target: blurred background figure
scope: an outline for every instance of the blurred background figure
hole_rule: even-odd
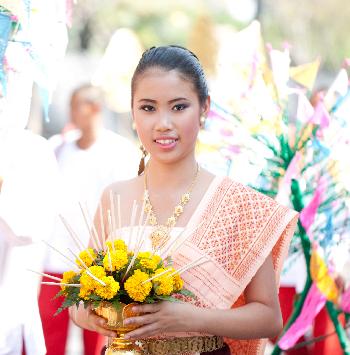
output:
[[[1,311],[0,334],[0,354],[5,355],[46,355],[46,350],[37,301],[40,278],[27,269],[41,271],[45,249],[42,242],[52,231],[56,207],[57,165],[47,140],[27,129],[31,108],[33,82],[41,83],[41,92],[48,100],[55,85],[55,76],[59,74],[59,64],[65,52],[67,40],[67,32],[64,20],[58,10],[64,3],[59,0],[44,3],[34,1],[30,2],[0,0],[0,76],[1,80],[0,91],[0,297]],[[47,80],[41,80],[43,70]]]
[[[23,129],[6,130],[0,128],[0,174],[3,179],[0,190],[0,301],[2,305],[0,328],[0,355],[17,355],[22,353],[23,344],[27,355],[44,355],[46,351],[37,302],[39,283],[40,279],[36,275],[29,273],[28,269],[40,271],[42,267],[44,254],[43,240],[51,233],[54,220],[55,200],[55,180],[57,176],[57,168],[54,157],[45,139]]]
[[[95,213],[100,195],[105,187],[116,180],[128,179],[136,175],[140,155],[137,148],[125,138],[103,127],[103,93],[99,88],[86,84],[75,89],[72,94],[70,104],[70,117],[69,128],[60,135],[54,136],[49,140],[52,144],[60,170],[60,190],[61,203],[59,207],[59,212],[68,222],[83,243],[87,247],[89,239],[89,232],[84,222],[79,203],[86,207],[91,214]],[[62,299],[51,300],[59,290],[59,287],[42,285],[39,300],[39,304],[47,349],[47,354],[58,355],[65,353],[69,322],[68,312],[63,312],[56,316],[54,314],[61,304]],[[50,244],[63,251],[67,251],[67,248],[76,251],[74,243],[61,221],[57,220],[54,232],[50,239]],[[48,250],[45,263],[45,273],[60,277],[69,267],[55,251]],[[97,333],[83,331],[85,355],[94,355],[96,350],[101,348],[102,341]]]

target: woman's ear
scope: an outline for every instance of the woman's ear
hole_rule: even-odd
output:
[[[210,105],[211,99],[209,95],[208,95],[203,105],[202,114],[202,116],[207,117],[208,114],[210,110]]]

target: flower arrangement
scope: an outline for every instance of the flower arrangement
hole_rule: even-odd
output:
[[[186,265],[184,265],[177,270],[173,267],[171,255],[178,249],[185,240],[181,235],[175,240],[154,251],[141,251],[144,242],[149,237],[145,231],[149,216],[145,216],[145,205],[141,210],[139,224],[135,223],[137,212],[137,206],[135,201],[132,210],[130,224],[130,232],[126,242],[116,235],[116,231],[121,229],[120,216],[120,200],[118,195],[118,206],[116,210],[114,198],[111,194],[111,209],[107,209],[107,218],[104,218],[101,205],[99,209],[100,225],[100,235],[92,222],[87,210],[80,204],[81,211],[86,225],[90,232],[91,247],[86,248],[63,216],[60,217],[76,246],[78,251],[68,250],[74,258],[69,257],[51,245],[45,242],[50,247],[70,262],[74,269],[64,272],[62,279],[46,274],[34,271],[36,273],[50,278],[53,282],[41,282],[44,284],[57,285],[61,288],[56,297],[63,296],[64,300],[56,314],[69,307],[83,303],[86,308],[90,304],[94,310],[102,303],[108,302],[115,310],[119,310],[121,306],[133,303],[153,303],[163,300],[175,302],[182,296],[194,298],[193,294],[184,288],[184,283],[180,275],[191,268],[198,266],[209,260],[204,256],[199,258]],[[104,233],[104,220],[108,221],[108,233]],[[133,249],[128,245],[134,244]]]
[[[189,291],[183,288],[184,283],[178,271],[173,268],[170,256],[163,260],[159,255],[149,252],[137,252],[137,254],[130,250],[122,239],[115,240],[106,242],[106,249],[97,250],[93,248],[88,248],[78,253],[75,262],[80,271],[66,271],[60,283],[61,289],[57,295],[65,298],[62,306],[58,309],[57,314],[64,309],[81,302],[86,306],[90,304],[95,308],[103,301],[108,301],[118,310],[121,304],[129,304],[134,302],[143,303],[152,303],[162,300],[177,301],[176,295],[193,296]]]
[[[146,227],[149,221],[150,213],[145,216],[145,202],[141,210],[138,224],[136,223],[137,207],[135,200],[132,209],[129,227],[129,234],[125,236],[125,242],[117,232],[121,230],[120,203],[120,197],[117,196],[117,210],[114,197],[110,193],[110,207],[107,211],[107,219],[103,215],[102,206],[99,207],[99,234],[87,211],[80,203],[81,211],[87,228],[90,232],[91,247],[86,248],[64,217],[60,216],[62,221],[75,244],[77,251],[75,252],[68,248],[69,256],[45,242],[50,247],[70,262],[74,269],[64,272],[62,278],[35,271],[39,275],[45,276],[53,281],[41,283],[43,284],[60,286],[60,290],[55,297],[63,296],[64,300],[56,315],[69,307],[83,303],[85,307],[91,306],[96,314],[106,319],[108,328],[116,331],[117,337],[113,338],[106,351],[106,355],[123,353],[134,354],[143,354],[141,347],[136,341],[125,338],[125,334],[136,327],[132,325],[124,325],[124,318],[139,315],[132,311],[132,303],[154,303],[160,301],[170,301],[175,302],[184,297],[191,298],[195,297],[191,292],[184,288],[184,282],[180,275],[186,271],[210,260],[204,255],[191,262],[176,269],[173,267],[172,256],[193,231],[182,232],[176,239],[162,243],[155,249],[151,251],[142,251],[144,243],[150,236],[147,232]]]

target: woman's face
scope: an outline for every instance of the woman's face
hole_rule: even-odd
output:
[[[138,135],[145,149],[150,153],[152,158],[167,163],[175,162],[184,158],[194,153],[197,136],[200,128],[200,115],[206,115],[209,109],[209,96],[204,105],[200,105],[199,99],[192,82],[183,78],[177,70],[166,71],[160,68],[151,68],[144,73],[137,77],[134,90],[132,112]]]

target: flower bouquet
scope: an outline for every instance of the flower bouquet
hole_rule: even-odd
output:
[[[142,354],[142,350],[134,341],[124,338],[124,334],[136,328],[132,325],[124,326],[123,322],[125,318],[138,315],[132,312],[132,306],[136,303],[153,303],[164,300],[169,301],[179,301],[179,296],[194,297],[192,293],[184,288],[184,283],[180,275],[183,272],[206,261],[201,258],[181,267],[176,271],[172,265],[171,252],[177,249],[181,243],[181,237],[156,251],[140,251],[147,236],[145,232],[147,221],[143,221],[144,209],[142,209],[139,226],[134,224],[137,207],[134,211],[130,230],[134,230],[129,236],[129,244],[116,236],[111,212],[108,210],[109,233],[107,238],[99,238],[95,226],[88,223],[87,213],[82,210],[85,221],[91,232],[91,239],[93,247],[83,248],[82,243],[64,218],[60,217],[79,250],[76,254],[68,248],[74,259],[67,256],[49,244],[49,246],[66,258],[76,269],[64,272],[62,280],[50,275],[38,273],[52,279],[57,282],[42,282],[43,284],[60,285],[61,289],[55,297],[64,296],[64,301],[56,313],[60,313],[63,309],[83,303],[85,307],[89,306],[100,316],[106,319],[108,328],[115,331],[117,335],[107,349],[105,354]],[[134,240],[134,248],[129,247],[130,239]],[[103,222],[102,210],[100,208],[100,217]],[[100,234],[105,235],[103,229]]]
[[[190,292],[183,288],[183,281],[180,275],[171,265],[170,257],[164,260],[158,255],[147,252],[140,252],[136,254],[128,249],[124,241],[120,239],[106,242],[106,250],[96,250],[92,248],[88,248],[80,252],[75,262],[81,271],[66,271],[61,282],[61,290],[57,295],[65,298],[62,306],[58,309],[57,313],[74,304],[78,306],[82,301],[86,307],[91,305],[95,312],[106,319],[108,327],[117,332],[118,337],[112,344],[114,348],[132,348],[136,350],[135,344],[122,339],[125,333],[133,329],[131,326],[125,327],[123,321],[125,317],[133,315],[129,305],[136,303],[153,303],[161,300],[176,301],[173,296],[177,294],[189,296]]]

